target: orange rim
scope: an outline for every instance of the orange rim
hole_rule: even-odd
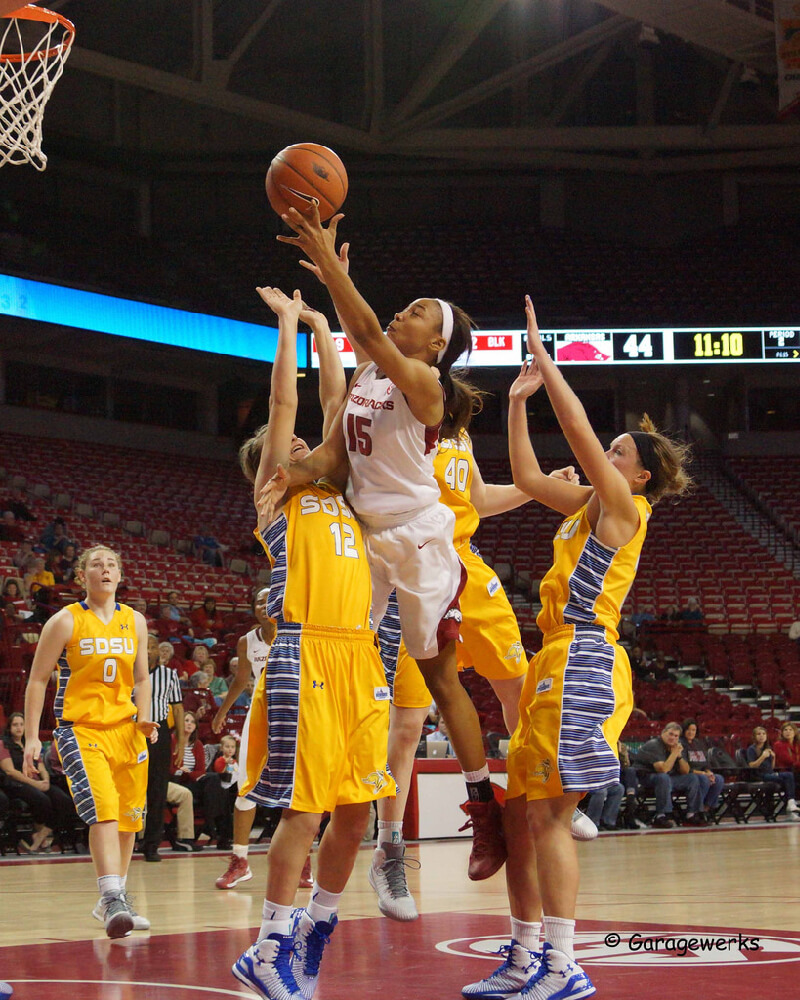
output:
[[[29,4],[2,16],[6,19],[15,19],[35,21],[54,24],[59,23],[65,32],[65,36],[59,44],[47,50],[37,50],[31,53],[9,54],[0,53],[0,63],[19,63],[35,59],[39,60],[53,58],[63,52],[71,46],[75,33],[74,24],[60,13],[41,7]]]

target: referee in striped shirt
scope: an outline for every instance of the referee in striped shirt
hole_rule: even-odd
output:
[[[147,798],[147,814],[142,846],[145,861],[158,863],[161,859],[158,850],[164,831],[164,812],[171,769],[170,765],[171,733],[167,723],[169,708],[172,704],[177,743],[175,754],[176,767],[182,762],[185,744],[184,713],[180,683],[176,670],[159,663],[159,638],[150,632],[148,636],[148,661],[151,683],[151,720],[159,723],[158,740],[149,746]]]

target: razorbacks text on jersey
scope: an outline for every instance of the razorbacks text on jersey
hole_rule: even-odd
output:
[[[347,498],[360,517],[383,516],[408,513],[436,503],[439,497],[439,491],[433,475],[433,455],[436,445],[439,427],[427,427],[413,415],[403,394],[388,377],[378,377],[378,367],[373,363],[366,366],[350,389],[343,417],[343,428],[350,466],[350,477],[347,487]]]
[[[59,678],[54,710],[59,725],[79,724],[87,726],[107,728],[129,720],[137,713],[132,698],[135,660],[138,646],[133,608],[117,603],[110,622],[106,625],[83,600],[68,607],[74,622],[72,635],[66,646],[66,657],[59,661]]]
[[[368,629],[371,598],[371,578],[359,523],[338,489],[324,481],[301,487],[291,494],[276,517],[263,533],[255,532],[270,559],[272,572],[267,612],[280,626],[284,621],[349,629]]]

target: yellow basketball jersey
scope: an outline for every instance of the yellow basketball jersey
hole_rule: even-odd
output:
[[[590,529],[586,505],[563,522],[554,539],[554,561],[539,587],[542,609],[536,621],[543,634],[564,625],[599,625],[609,630],[616,638],[621,607],[634,580],[651,510],[650,505],[644,496],[635,495],[633,499],[640,516],[640,524],[632,540],[616,550],[599,542]]]
[[[271,561],[272,574],[267,613],[279,623],[291,622],[349,629],[368,629],[371,600],[371,577],[359,523],[339,490],[324,481],[301,487],[289,497],[278,516],[262,534],[255,532]]]
[[[133,608],[117,603],[111,621],[106,625],[84,601],[67,606],[74,620],[72,636],[66,647],[66,660],[59,660],[59,678],[54,710],[60,725],[76,724],[106,728],[129,720],[137,713],[132,698],[137,641]]]
[[[471,501],[471,489],[474,473],[474,460],[470,435],[463,429],[457,439],[443,439],[439,441],[434,463],[434,474],[440,489],[440,500],[454,512],[456,519],[454,534],[454,542],[457,547],[472,536],[477,529],[480,517]]]

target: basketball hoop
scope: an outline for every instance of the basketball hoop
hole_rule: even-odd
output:
[[[29,163],[40,171],[45,169],[48,159],[41,149],[43,112],[55,85],[61,75],[74,38],[74,25],[59,13],[29,4],[0,17],[0,165]]]

